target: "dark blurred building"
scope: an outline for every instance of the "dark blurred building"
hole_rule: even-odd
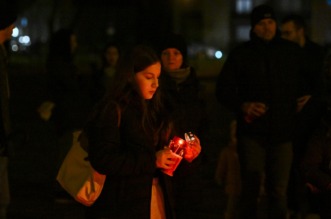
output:
[[[253,7],[259,4],[267,3],[273,6],[280,20],[286,13],[295,12],[301,14],[307,19],[311,39],[323,45],[331,44],[331,0],[268,0],[176,0],[54,0],[17,0],[20,10],[15,37],[13,37],[12,46],[13,51],[20,52],[32,52],[43,57],[47,50],[47,43],[51,32],[63,27],[73,27],[77,33],[80,46],[80,52],[85,54],[98,53],[105,43],[110,40],[116,40],[126,46],[137,42],[146,41],[152,42],[165,32],[171,30],[182,33],[186,38],[190,47],[188,55],[200,58],[215,59],[215,55],[218,51],[218,59],[222,51],[225,56],[232,47],[240,42],[248,39],[250,27],[249,15]]]
[[[306,18],[312,39],[322,44],[329,44],[331,41],[331,27],[329,24],[331,20],[331,0],[318,0],[314,1],[308,0],[268,0],[220,0],[216,1],[210,0],[201,1],[197,0],[179,0],[175,1],[174,26],[178,31],[184,31],[188,38],[192,41],[220,47],[222,49],[227,50],[235,44],[248,39],[249,35],[250,25],[249,15],[251,11],[255,6],[263,3],[267,3],[274,7],[279,20],[288,13],[297,13],[302,15]]]

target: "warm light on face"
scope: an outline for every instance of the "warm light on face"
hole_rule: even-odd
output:
[[[136,73],[135,78],[137,84],[141,95],[144,99],[151,99],[155,93],[159,85],[158,80],[161,70],[161,64],[158,62],[152,65],[151,65],[142,71]]]

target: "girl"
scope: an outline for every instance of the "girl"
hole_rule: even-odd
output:
[[[97,171],[107,176],[103,190],[99,198],[92,207],[88,208],[88,218],[100,218],[123,219],[132,218],[147,219],[151,218],[166,219],[174,218],[173,205],[170,177],[164,174],[159,170],[172,168],[174,156],[169,149],[163,147],[169,143],[169,136],[171,132],[171,123],[165,110],[162,106],[159,96],[158,89],[159,84],[158,80],[161,70],[161,65],[158,57],[151,48],[140,45],[133,48],[120,62],[115,81],[117,82],[110,95],[101,102],[85,130],[89,141],[89,158],[92,165]]]

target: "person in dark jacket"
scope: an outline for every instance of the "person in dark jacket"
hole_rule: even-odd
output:
[[[306,207],[307,197],[305,191],[306,191],[302,177],[300,174],[300,163],[307,147],[307,143],[324,114],[326,110],[326,104],[322,97],[325,92],[325,78],[323,74],[323,61],[325,57],[325,49],[321,46],[314,42],[308,37],[306,23],[302,16],[295,14],[289,14],[283,18],[280,27],[282,35],[282,38],[286,39],[298,44],[302,48],[305,58],[305,62],[309,63],[307,73],[311,73],[306,78],[305,86],[309,88],[309,99],[300,113],[298,113],[293,142],[294,155],[290,178],[290,181],[288,189],[289,199],[289,208],[295,213],[300,214],[304,213]]]
[[[46,70],[48,75],[49,81],[50,96],[48,101],[54,102],[54,110],[51,119],[54,121],[59,137],[63,137],[69,132],[71,136],[72,131],[82,128],[86,117],[90,111],[92,107],[91,101],[88,93],[82,83],[83,75],[74,61],[75,53],[78,46],[77,36],[71,28],[62,28],[52,33],[51,38],[50,37],[48,56],[46,62]]]
[[[7,50],[5,44],[9,40],[11,39],[12,32],[17,15],[14,12],[13,8],[9,7],[12,6],[6,1],[2,1],[0,5],[0,71],[0,219],[7,219],[7,209],[9,205],[10,201],[10,194],[8,178],[8,137],[11,131],[10,124],[9,101],[10,93],[8,72],[7,68],[8,60]]]
[[[296,113],[303,108],[305,101],[297,103],[298,99],[306,94],[302,88],[301,78],[305,75],[302,66],[302,54],[298,45],[280,38],[275,16],[273,9],[266,5],[259,5],[252,10],[251,17],[251,25],[250,40],[235,48],[229,55],[218,78],[216,89],[216,94],[219,102],[237,115],[237,132],[238,144],[237,148],[240,162],[242,186],[240,205],[240,218],[257,218],[258,200],[262,183],[262,177],[265,173],[264,184],[265,192],[267,196],[267,212],[268,218],[282,219],[286,218],[287,212],[286,193],[292,159],[292,136]]]
[[[171,177],[161,171],[171,169],[176,158],[167,146],[173,136],[172,129],[172,121],[162,103],[159,88],[159,77],[161,73],[161,66],[159,58],[155,52],[149,47],[137,45],[119,60],[119,66],[115,76],[117,81],[109,95],[104,98],[98,105],[92,117],[87,123],[85,129],[89,144],[88,152],[90,161],[95,170],[106,175],[106,181],[100,196],[93,206],[87,209],[87,218],[120,219],[136,218],[143,219],[174,219],[175,217]],[[192,145],[196,150],[196,155],[189,158],[195,159],[199,154],[201,148],[199,144]],[[117,106],[121,110],[118,114]],[[118,119],[120,124],[118,128]]]
[[[325,73],[326,83],[326,90],[325,101],[327,104],[327,111],[323,116],[313,134],[310,138],[308,143],[307,149],[300,164],[301,172],[304,177],[306,188],[308,188],[310,200],[314,200],[314,206],[308,206],[315,208],[310,211],[317,211],[320,215],[321,219],[331,218],[331,147],[331,52],[325,58],[323,73]]]
[[[200,138],[202,142],[205,142],[207,124],[204,100],[202,98],[202,92],[200,82],[193,67],[189,66],[187,60],[187,46],[186,41],[183,36],[177,33],[169,33],[164,35],[158,47],[159,53],[161,58],[162,70],[160,81],[162,93],[166,102],[166,107],[169,111],[174,122],[174,131],[175,135],[183,138],[185,132],[191,132]],[[199,209],[202,205],[201,201],[203,196],[198,192],[202,191],[201,184],[201,159],[197,159],[192,163],[184,161],[179,165],[184,166],[191,166],[191,171],[187,173],[187,168],[179,169],[174,176],[174,182],[176,206],[176,210],[178,218],[188,218],[195,209]]]
[[[331,218],[331,106],[330,108],[321,121],[318,127],[315,131],[310,140],[307,148],[306,153],[301,163],[302,171],[306,185],[306,189],[310,192],[310,199],[315,200],[316,208],[311,210],[315,211],[319,214],[321,219],[327,219]]]

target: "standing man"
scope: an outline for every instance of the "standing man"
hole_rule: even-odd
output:
[[[311,41],[306,32],[306,23],[302,16],[294,14],[290,14],[283,18],[280,28],[281,30],[282,38],[293,42],[297,44],[301,47],[305,57],[305,62],[310,64],[308,66],[310,75],[307,75],[305,83],[309,94],[309,100],[303,109],[297,116],[297,120],[293,142],[293,149],[294,155],[288,191],[289,201],[289,208],[296,214],[303,213],[302,211],[307,208],[305,205],[308,200],[307,197],[305,184],[300,173],[300,166],[303,156],[306,152],[308,142],[326,111],[326,103],[322,98],[325,91],[323,72],[323,63],[325,55],[325,51],[323,47]]]
[[[306,98],[301,102],[297,102],[298,98],[306,95],[301,88],[300,76],[302,64],[301,59],[302,55],[300,48],[295,44],[280,38],[275,16],[273,9],[266,5],[261,5],[254,8],[251,14],[251,25],[250,40],[235,48],[229,55],[218,78],[216,90],[216,94],[220,103],[237,114],[237,132],[238,144],[237,148],[241,166],[242,190],[240,204],[240,218],[258,218],[258,200],[264,174],[264,186],[267,197],[267,214],[269,219],[285,219],[287,214],[287,187],[292,159],[292,134],[297,110],[301,110],[305,103]]]
[[[309,101],[312,98],[320,103],[325,91],[325,86],[324,81],[325,79],[323,75],[323,67],[326,51],[323,47],[312,41],[311,41],[306,32],[306,24],[303,18],[298,15],[292,14],[283,18],[281,25],[281,37],[297,44],[301,47],[304,55],[305,62],[309,62],[307,71],[308,75],[305,76],[306,81],[304,81],[309,93]],[[322,115],[318,115],[318,119],[322,117]],[[321,110],[318,104],[318,110]],[[326,103],[321,106],[325,107]],[[320,111],[315,113],[320,114]],[[316,119],[316,114],[313,118]],[[312,100],[308,102],[313,102]]]
[[[16,15],[14,15],[10,7],[5,3],[1,2],[0,6],[1,10],[0,15],[0,219],[5,219],[10,199],[8,177],[7,167],[8,165],[8,153],[7,155],[8,145],[7,136],[8,136],[10,127],[9,108],[9,88],[7,66],[7,52],[5,46],[5,42],[11,38],[12,31],[14,27],[14,23],[16,19]]]

